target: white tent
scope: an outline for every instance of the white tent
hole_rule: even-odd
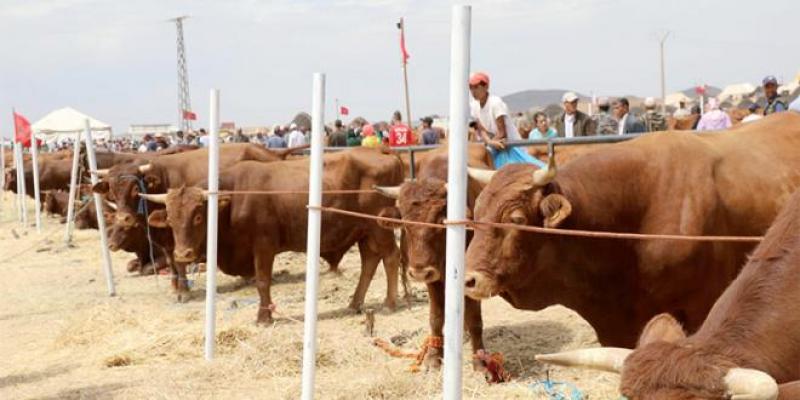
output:
[[[740,101],[744,98],[750,96],[754,94],[758,88],[754,85],[749,83],[741,83],[727,86],[722,91],[717,97],[720,102],[731,101],[735,103]]]
[[[693,102],[693,100],[682,92],[678,92],[667,95],[665,99],[665,103],[667,106],[678,107],[680,102],[684,102],[685,104],[689,104]]]
[[[89,119],[92,132],[92,136],[96,138],[110,139],[112,130],[110,125],[107,124],[80,112],[70,107],[65,107],[51,112],[36,122],[32,124],[32,130],[37,138],[44,140],[46,142],[56,142],[68,138],[75,139],[75,132],[83,132],[85,128],[85,120]]]

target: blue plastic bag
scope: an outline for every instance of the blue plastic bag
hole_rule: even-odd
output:
[[[522,163],[532,164],[542,169],[546,169],[547,164],[533,157],[520,147],[508,147],[504,150],[496,149],[488,145],[487,148],[492,155],[495,169],[498,170],[507,164]]]

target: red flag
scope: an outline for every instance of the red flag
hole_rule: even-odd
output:
[[[341,106],[340,109],[340,114],[344,116],[350,115],[349,114],[349,108],[344,106]]]
[[[23,116],[15,112],[13,114],[14,119],[15,137],[15,141],[21,143],[25,147],[30,147],[32,134],[30,122]]]
[[[706,89],[705,85],[700,85],[695,88],[695,91],[697,95],[704,95],[706,91]]]
[[[398,29],[400,29],[400,46],[403,64],[406,64],[408,59],[410,58],[410,56],[406,48],[405,42],[404,29],[404,23],[402,17],[397,25]]]
[[[193,112],[189,110],[183,110],[183,119],[186,120],[195,120],[197,119],[197,115]]]

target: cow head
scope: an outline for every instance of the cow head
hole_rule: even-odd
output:
[[[148,218],[148,224],[157,228],[171,228],[175,242],[174,253],[175,261],[185,263],[196,261],[203,252],[206,241],[207,205],[207,192],[200,188],[194,187],[182,187],[178,189],[170,189],[166,194],[152,195],[141,195],[153,202],[165,204],[167,208],[153,211]],[[220,196],[219,203],[220,210],[227,206],[230,200],[228,196]]]
[[[589,368],[621,374],[620,392],[628,400],[712,400],[730,399],[753,400],[775,400],[778,395],[778,385],[774,379],[762,371],[739,367],[721,352],[710,351],[706,348],[693,345],[675,319],[665,313],[653,318],[646,326],[640,338],[638,348],[634,350],[615,348],[595,348],[535,356],[538,361],[564,366]]]
[[[16,193],[16,189],[17,183],[16,181],[17,177],[16,168],[5,168],[4,172],[5,176],[5,181],[4,185],[3,190],[7,191],[11,191]]]
[[[571,204],[565,196],[554,192],[552,182],[556,174],[555,158],[550,158],[549,169],[536,169],[533,165],[521,164],[509,165],[499,171],[495,172],[477,199],[474,212],[476,222],[488,222],[538,226],[551,228],[560,226],[571,214]],[[535,244],[530,241],[527,233],[518,230],[497,228],[478,225],[467,252],[465,294],[477,300],[487,298],[498,294],[518,284],[522,285],[535,274],[525,270],[522,266],[531,265],[540,254],[549,254],[542,249],[547,242],[547,238]],[[488,172],[484,172],[484,176],[478,176],[474,170],[470,170],[470,176],[484,182],[489,179]]]
[[[385,216],[420,222],[435,223],[441,224],[446,217],[447,187],[445,182],[437,179],[426,179],[421,181],[407,182],[397,187],[375,187],[383,196],[398,199],[396,206],[385,209],[381,212],[381,216]],[[411,278],[424,283],[430,283],[444,279],[445,231],[437,228],[414,225],[402,225],[408,247],[408,273]],[[390,223],[378,222],[383,227],[389,229],[400,227]]]
[[[151,164],[138,165],[134,163],[122,163],[114,166],[107,173],[105,179],[92,187],[92,191],[103,195],[116,205],[116,212],[115,223],[128,228],[137,226],[145,222],[138,215],[139,210],[141,186],[143,183],[146,193],[156,193],[164,191],[161,179],[157,174],[153,172]]]

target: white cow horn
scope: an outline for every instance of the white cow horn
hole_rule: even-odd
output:
[[[496,172],[497,171],[491,170],[481,169],[468,167],[468,175],[474,179],[484,184],[488,184]]]
[[[727,394],[729,395],[731,400],[774,400],[778,398],[779,389],[775,380],[768,374],[759,370],[742,368],[733,368],[729,370],[724,379]]]
[[[138,167],[139,172],[141,173],[145,173],[149,172],[152,166],[148,163],[149,164],[145,164]]]
[[[106,205],[107,206],[115,211],[117,210],[117,208],[116,204],[107,200],[104,200],[104,202]]]
[[[374,185],[373,188],[381,194],[389,198],[394,199],[399,199],[400,190],[401,186],[382,186]]]
[[[109,173],[109,169],[99,169],[95,171],[95,172],[98,177],[104,177],[108,175]]]
[[[533,175],[533,179],[534,185],[539,187],[544,186],[550,183],[556,176],[557,169],[555,159],[555,157],[551,156],[548,161],[548,165],[547,169],[541,169],[534,171]]]
[[[535,359],[541,362],[563,366],[572,367],[580,367],[618,373],[622,372],[623,363],[632,350],[622,348],[605,347],[601,348],[593,348],[543,355],[536,355]]]
[[[157,203],[162,204],[166,204],[166,202],[167,194],[147,194],[139,193],[139,196],[147,200]]]

